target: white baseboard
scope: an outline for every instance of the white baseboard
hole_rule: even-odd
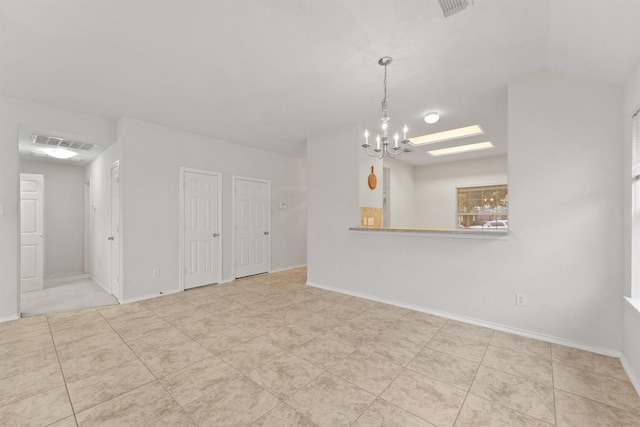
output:
[[[632,369],[630,364],[623,353],[620,357],[620,361],[622,365],[637,393],[640,395],[640,382],[635,373]]]
[[[20,316],[21,315],[17,314],[15,315],[0,317],[0,323],[16,320],[20,318]]]
[[[358,297],[421,312],[476,325],[530,338],[587,351],[617,358],[621,358],[622,355],[620,351],[594,346],[536,332],[524,330],[490,322],[462,316],[455,314],[427,308],[384,298],[377,297],[361,293],[348,291],[307,281],[307,285],[344,294]]]
[[[92,275],[91,274],[90,279],[93,281],[108,294],[111,295],[110,290],[99,280],[94,276]]]
[[[90,273],[72,272],[70,273],[63,273],[51,275],[44,276],[45,281],[46,280],[61,279],[70,280],[76,280],[90,278]]]
[[[153,298],[177,293],[182,292],[179,288],[171,290],[170,290],[149,294],[143,295],[138,297],[130,298],[121,300],[121,304],[125,304],[130,303],[141,301]]]
[[[308,265],[306,264],[300,264],[302,265],[288,266],[283,268],[271,270],[270,273],[274,273],[288,270],[305,267]]]

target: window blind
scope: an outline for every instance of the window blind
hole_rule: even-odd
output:
[[[632,177],[636,177],[640,176],[640,108],[632,117]]]

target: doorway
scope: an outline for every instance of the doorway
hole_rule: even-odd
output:
[[[181,190],[180,227],[181,233],[180,244],[181,282],[181,289],[187,289],[221,282],[221,188],[222,178],[220,173],[195,169],[181,168]]]
[[[32,316],[113,304],[118,301],[91,279],[89,271],[85,269],[87,258],[86,231],[88,219],[90,187],[86,181],[85,167],[50,161],[34,161],[30,159],[21,159],[20,189],[21,257],[20,310],[21,316]]]
[[[258,179],[239,177],[233,176],[233,228],[234,278],[242,277],[269,272],[271,268],[271,238],[270,233],[271,229],[270,210],[270,181]]]

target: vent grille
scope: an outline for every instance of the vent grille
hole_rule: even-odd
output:
[[[47,136],[43,135],[33,134],[32,137],[32,142],[35,144],[51,146],[73,149],[82,150],[91,150],[98,146],[87,143],[79,142],[61,138]]]
[[[438,0],[443,11],[445,18],[450,16],[465,9],[468,5],[468,0]]]

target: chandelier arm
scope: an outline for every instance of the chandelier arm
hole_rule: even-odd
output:
[[[400,152],[393,150],[388,150],[387,153],[388,156],[392,158],[394,158],[398,157],[401,152]]]
[[[373,152],[375,153],[371,153],[368,146],[367,148],[364,144],[363,146],[367,154],[371,157],[379,157],[379,153]]]

